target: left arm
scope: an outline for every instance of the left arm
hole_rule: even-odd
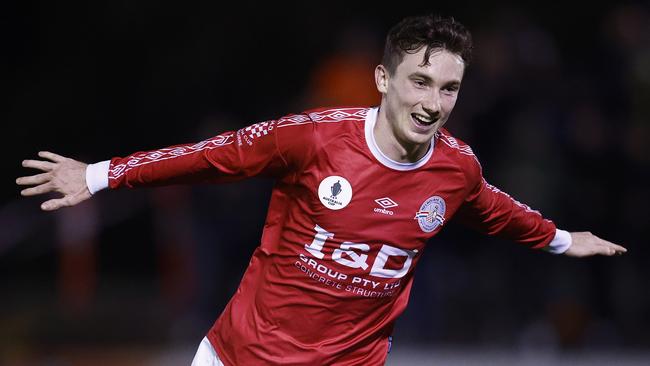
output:
[[[620,255],[626,252],[626,248],[602,239],[588,232],[568,232],[557,229],[551,221],[543,218],[539,212],[515,200],[507,194],[486,182],[483,178],[479,166],[478,175],[479,183],[475,185],[459,212],[461,221],[482,233],[520,242],[534,248],[546,250],[555,254],[563,254],[574,257],[585,257],[595,255]]]
[[[570,244],[570,235],[566,232],[557,229],[553,222],[542,217],[540,213],[517,201],[510,196],[485,181],[480,173],[480,169],[477,165],[473,175],[470,179],[472,188],[456,216],[465,225],[483,234],[494,236],[519,243],[535,249],[546,249],[555,253],[563,252]]]

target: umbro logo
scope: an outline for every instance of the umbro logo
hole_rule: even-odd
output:
[[[395,213],[394,212],[390,210],[386,210],[389,208],[396,207],[399,205],[397,203],[388,197],[384,197],[382,198],[376,199],[375,202],[382,208],[374,208],[374,212],[388,215],[392,215]]]
[[[375,202],[381,206],[382,208],[387,209],[385,208],[397,207],[398,205],[397,203],[388,197],[383,197],[385,198],[380,198],[375,200]]]

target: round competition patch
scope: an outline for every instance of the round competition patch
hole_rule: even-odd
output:
[[[321,181],[318,190],[318,195],[321,202],[327,209],[338,210],[344,208],[350,203],[352,196],[352,188],[350,183],[345,178],[338,176],[329,176]]]
[[[434,196],[429,198],[421,205],[420,209],[413,218],[417,220],[421,230],[428,233],[434,231],[438,226],[443,225],[445,220],[444,215],[446,211],[446,205],[444,199],[438,196]]]

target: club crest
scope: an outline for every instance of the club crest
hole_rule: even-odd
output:
[[[445,219],[446,205],[444,199],[438,196],[434,196],[427,199],[416,213],[414,219],[417,220],[422,231],[429,233],[435,230],[439,226],[444,224]]]

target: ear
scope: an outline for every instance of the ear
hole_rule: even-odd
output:
[[[388,83],[389,76],[388,71],[384,66],[380,64],[375,69],[375,78],[376,86],[378,91],[383,94],[387,93]]]

